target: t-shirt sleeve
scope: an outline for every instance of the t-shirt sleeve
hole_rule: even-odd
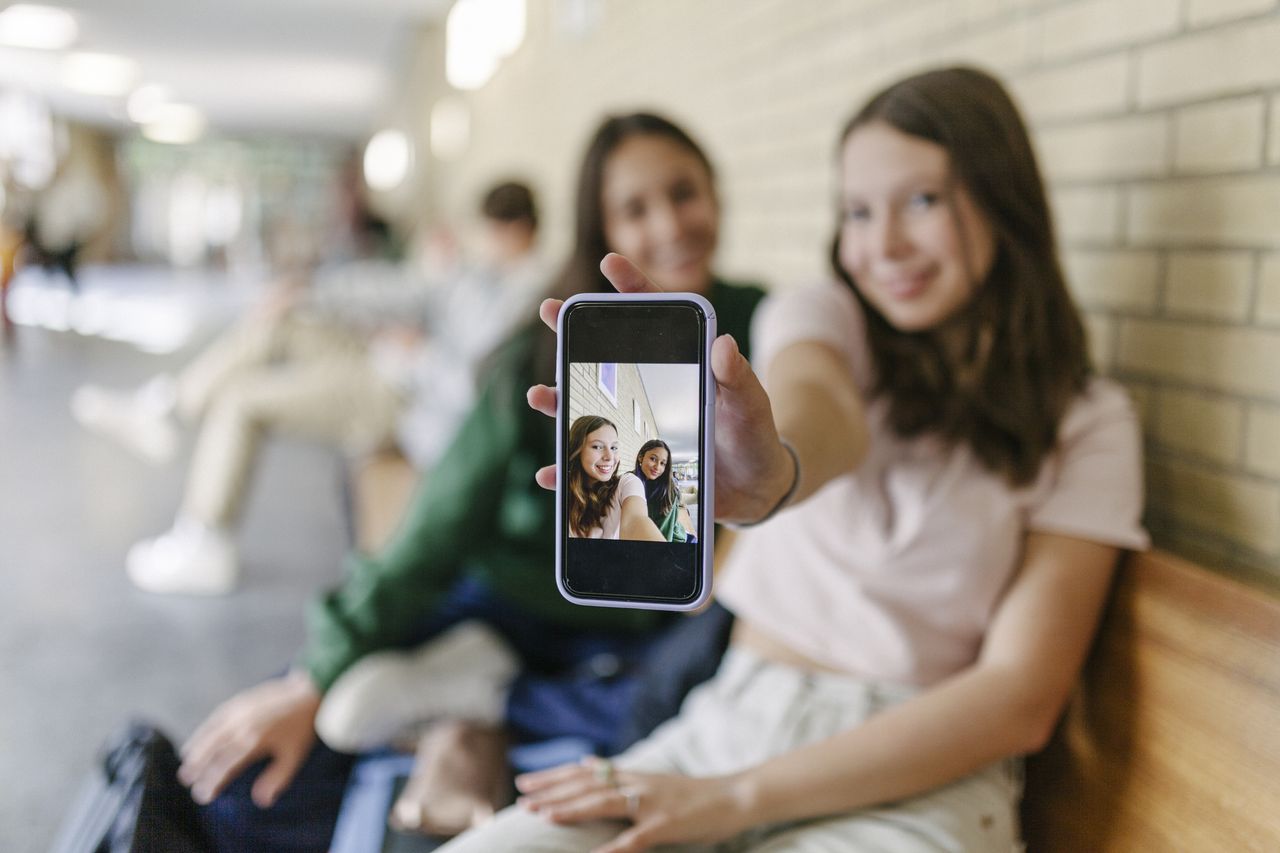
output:
[[[1144,499],[1141,433],[1138,418],[1125,390],[1107,380],[1095,380],[1068,411],[1060,430],[1058,453],[1040,483],[1028,519],[1028,529],[1063,534],[1132,550],[1144,550],[1150,543],[1141,521]]]
[[[638,477],[633,473],[627,472],[620,476],[619,491],[619,507],[630,497],[640,497],[642,500],[646,498],[644,486]]]
[[[843,355],[851,365],[855,380],[864,391],[870,385],[870,369],[865,337],[865,320],[855,296],[842,284],[832,282],[821,285],[808,286],[768,296],[756,312],[752,330],[754,345],[752,364],[758,375],[765,377],[772,360],[789,346],[803,342],[816,342],[830,345]]]

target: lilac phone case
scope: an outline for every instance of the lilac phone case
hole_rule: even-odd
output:
[[[701,482],[699,497],[699,538],[696,546],[702,549],[702,579],[701,592],[693,601],[678,603],[589,598],[577,596],[565,587],[563,576],[564,520],[564,443],[562,439],[567,418],[566,395],[558,394],[556,426],[557,430],[556,543],[555,579],[558,590],[565,599],[579,605],[638,609],[683,611],[694,610],[706,603],[712,592],[714,536],[714,414],[716,387],[711,371],[711,348],[716,336],[716,316],[711,305],[704,297],[693,293],[665,292],[637,294],[605,293],[577,294],[566,301],[560,313],[557,325],[556,383],[559,390],[565,387],[561,373],[564,358],[565,322],[569,307],[579,302],[617,302],[621,303],[686,301],[695,304],[706,317],[706,337],[702,360],[704,386],[709,390],[702,415],[705,426],[700,458]]]

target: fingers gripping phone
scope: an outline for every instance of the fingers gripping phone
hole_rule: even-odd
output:
[[[580,294],[565,302],[558,319],[557,508],[557,586],[566,600],[583,605],[670,610],[695,610],[711,593],[713,530],[714,381],[710,371],[710,347],[716,335],[714,311],[706,300],[692,293]]]

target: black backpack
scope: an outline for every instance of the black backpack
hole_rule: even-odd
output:
[[[213,845],[208,842],[200,827],[196,804],[175,776],[180,762],[171,741],[151,724],[133,721],[108,741],[96,768],[84,784],[60,830],[52,849],[54,853],[213,853]]]

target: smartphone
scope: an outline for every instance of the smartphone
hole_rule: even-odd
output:
[[[715,384],[710,371],[710,348],[716,334],[715,314],[709,302],[694,293],[580,294],[565,302],[558,319],[557,512],[556,586],[567,600],[581,605],[689,611],[705,603],[711,592],[714,508],[713,468]]]

